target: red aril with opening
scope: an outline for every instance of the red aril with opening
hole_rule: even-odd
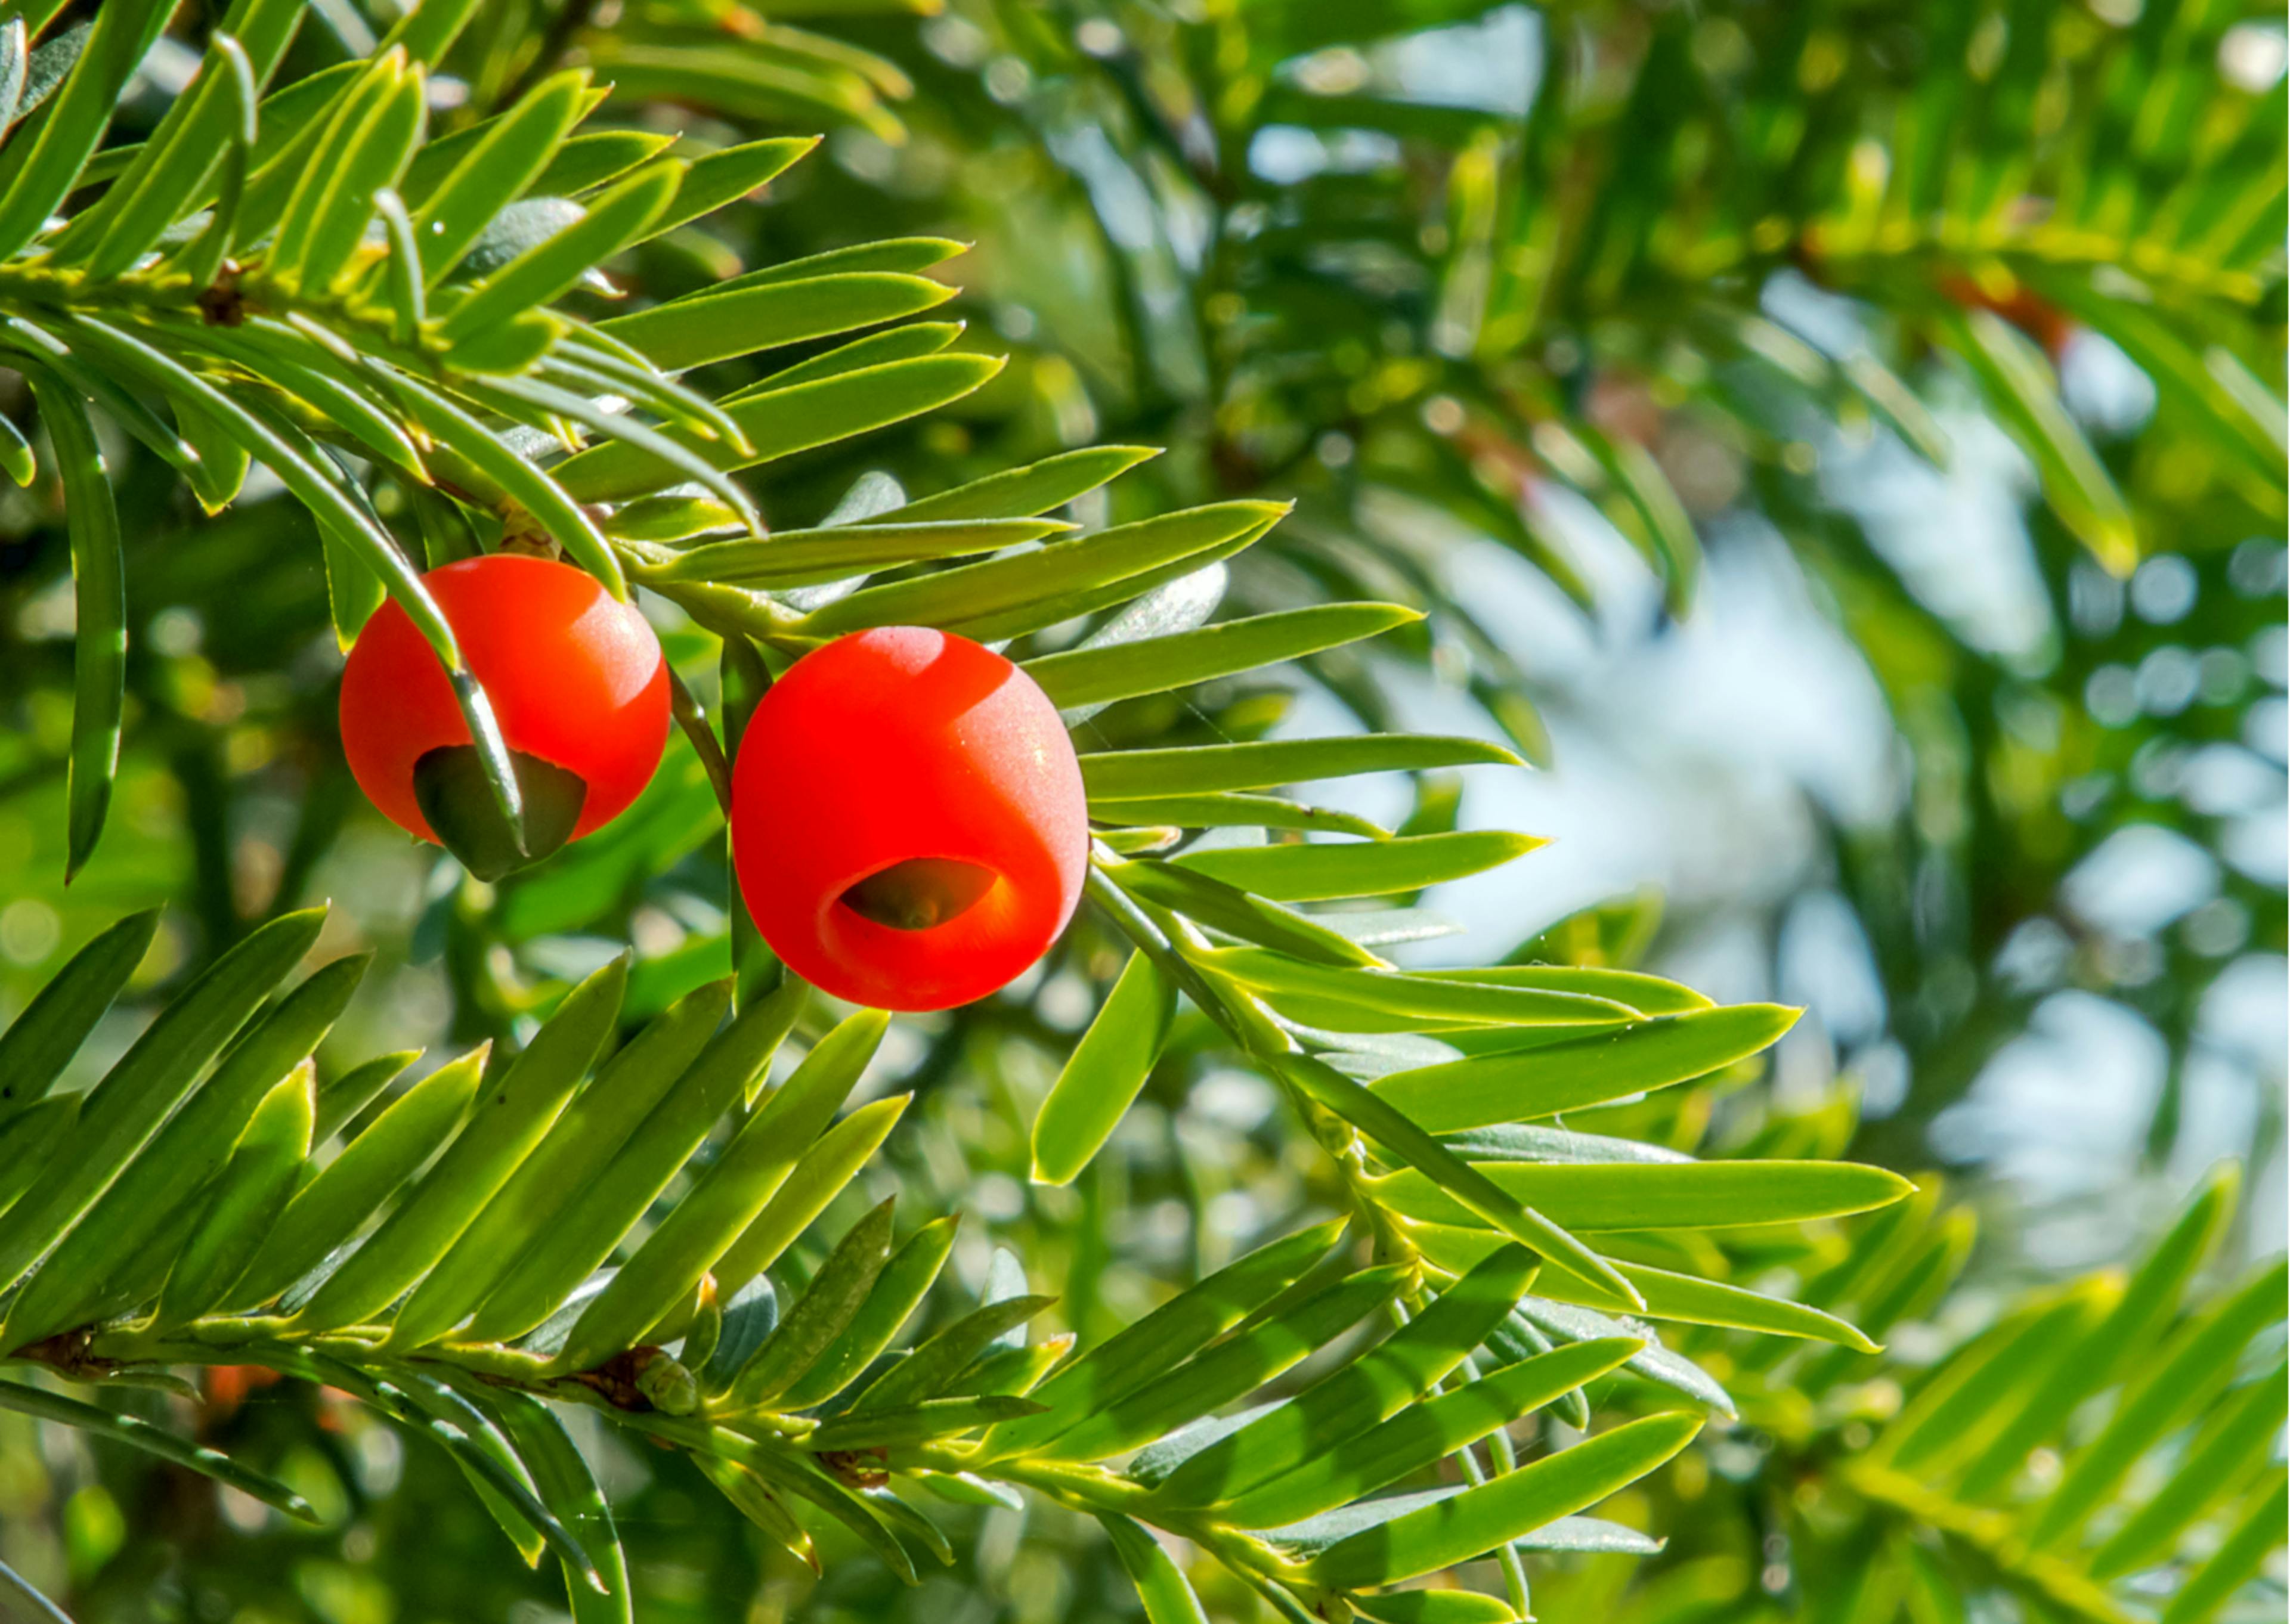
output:
[[[765,693],[743,736],[734,772],[732,849],[742,893],[764,939],[796,972],[837,998],[903,1012],[944,1008],[988,996],[1039,960],[1073,916],[1086,875],[1089,836],[1080,767],[1054,705],[1015,664],[974,642],[927,628],[882,628],[847,636],[804,656]]]
[[[659,764],[670,723],[669,673],[656,636],[635,604],[614,600],[597,579],[569,564],[524,555],[498,554],[443,565],[424,577],[492,706],[524,791],[527,837],[522,854],[509,843],[445,668],[401,607],[387,602],[369,620],[348,654],[339,713],[345,755],[361,788],[386,817],[418,837],[445,844],[482,877],[493,878],[608,823],[641,794]]]

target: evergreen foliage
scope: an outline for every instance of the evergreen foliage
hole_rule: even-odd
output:
[[[851,1568],[922,1586],[1026,1507],[1086,1518],[1133,1596],[1073,1588],[1074,1609],[1333,1620],[1998,1617],[2190,1623],[2280,1601],[2283,1265],[2212,1275],[2239,1186],[2222,1171],[2138,1268],[1988,1299],[1963,1289],[1973,1220],[1906,1144],[1862,1132],[1848,1092],[1791,1111],[1753,1082],[1794,1011],[1720,1003],[1636,966],[1654,922],[1640,904],[1592,909],[1480,969],[1408,969],[1399,950],[1448,930],[1421,893],[1531,856],[1532,836],[1459,827],[1459,779],[1548,758],[1541,694],[1452,577],[1460,538],[1493,537],[1587,607],[1567,513],[1603,514],[1688,612],[1712,504],[1683,453],[1711,443],[1838,599],[1898,704],[2079,694],[2091,658],[2029,672],[1970,647],[1912,594],[1818,470],[1814,441],[1882,429],[1935,462],[1950,454],[1921,373],[1939,367],[2023,448],[2041,482],[2040,557],[2054,588],[2093,591],[2177,541],[2280,526],[2281,97],[2222,87],[2215,66],[2232,10],[2153,1],[2128,25],[2052,0],[1887,20],[1835,7],[1604,9],[1542,19],[1536,92],[1511,111],[1421,98],[1379,41],[1408,28],[1509,26],[1476,4],[1234,7],[1206,19],[980,4],[901,67],[879,16],[800,27],[721,6],[424,3],[358,40],[355,7],[239,0],[210,22],[150,0],[0,12],[0,354],[33,409],[0,423],[0,466],[69,532],[69,702],[25,642],[7,657],[54,699],[0,776],[42,822],[25,882],[85,944],[23,995],[0,1056],[0,1408],[149,1457],[292,1521],[339,1527],[351,1470],[318,1426],[225,1452],[182,1426],[228,1421],[220,1394],[280,1376],[318,1420],[346,1400],[440,1463],[581,1623],[714,1615],[652,1596],[598,1468],[620,1441],[721,1496],[686,1520],[717,1541],[733,1514],[835,1590]],[[820,997],[771,957],[730,884],[722,830],[742,723],[776,674],[834,636],[921,624],[1005,647],[1077,728],[1094,835],[1086,904],[1037,983],[950,1018],[906,1022]],[[352,804],[324,700],[331,653],[394,597],[445,666],[512,828],[519,780],[421,571],[500,547],[545,548],[660,612],[682,740],[645,797],[611,828],[495,886],[438,864],[416,932],[460,992],[453,1054],[428,1068],[351,1009],[369,967],[307,906]],[[2119,821],[2062,819],[2058,784],[2153,741],[2090,726],[2014,780],[1995,706],[1981,734],[1910,729],[1931,791],[1889,845],[1846,852],[1865,914],[1918,911],[1885,962],[1918,1063],[1967,1077],[2027,1002],[1989,966],[2026,911],[1988,903],[2002,876],[2062,874]],[[1046,221],[1086,221],[1101,282],[1019,364],[947,319],[964,245],[931,234],[779,229],[822,208],[813,127],[869,155],[960,124],[1045,183],[981,234],[1005,261]],[[2050,344],[2069,324],[2106,337],[2155,382],[2156,420],[2134,446],[2098,445],[2062,402]],[[268,886],[235,892],[228,751],[298,751],[301,804]],[[1455,676],[1515,747],[1401,729],[1385,674],[1402,662]],[[1205,1149],[1162,1127],[1169,1084],[1221,1070],[1264,1108]],[[164,779],[189,805],[191,927],[124,908],[181,880],[137,817]],[[1162,1200],[1189,1209],[1192,1255],[1109,1289],[1116,1230]],[[989,1248],[956,1214],[983,1172],[1040,1205],[1027,1244]],[[1783,275],[1857,301],[1847,340],[1812,343],[1768,308]],[[1272,739],[1292,663],[1341,700],[1363,732]],[[1301,786],[1406,773],[1413,809],[1391,828],[1313,802]],[[153,604],[221,608],[196,660],[152,634]],[[1278,184],[1250,156],[1301,132],[1319,167]],[[695,1556],[715,1607],[746,1606],[755,1573]],[[100,1038],[156,976],[165,991],[124,1052]],[[605,951],[664,910],[685,923],[667,951]],[[2193,967],[2163,1014],[2182,1047],[2208,970]],[[252,724],[215,699],[217,670],[257,681]],[[1389,140],[1408,164],[1349,173],[1348,146]],[[61,1615],[3,1561],[0,1604]],[[155,113],[136,89],[174,52],[181,84]],[[1113,433],[1088,428],[1077,366],[1096,369]],[[2279,948],[2279,889],[2238,892]],[[1073,405],[1049,450],[1027,417]],[[1170,1136],[1133,1175],[1123,1140]]]

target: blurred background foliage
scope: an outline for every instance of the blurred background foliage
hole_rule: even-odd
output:
[[[1143,511],[1233,495],[1293,497],[1297,514],[1232,568],[1235,612],[1365,595],[1422,607],[1424,625],[1292,669],[1284,683],[1128,702],[1093,720],[1101,738],[1234,738],[1389,720],[1509,738],[1545,770],[1325,798],[1395,826],[1500,825],[1560,837],[1501,878],[1443,899],[1475,953],[1640,962],[1726,998],[1779,996],[1810,1009],[1766,1074],[1676,1092],[1678,1118],[1950,1176],[1928,1291],[1900,1302],[1894,1356],[1913,1372],[2022,1291],[2134,1256],[2222,1155],[2249,1163],[2220,1254],[2228,1273],[2282,1244],[2285,1013],[2284,33],[2279,12],[2218,0],[1486,4],[1472,0],[733,5],[719,0],[499,0],[460,43],[433,93],[441,132],[570,61],[618,86],[596,121],[708,145],[822,130],[827,148],[750,202],[649,243],[613,269],[620,287],[664,298],[743,269],[895,235],[946,237],[964,345],[1013,356],[993,384],[931,418],[777,464],[754,494],[782,528],[1094,441],[1169,446],[1102,500]],[[67,893],[61,843],[72,602],[58,491],[0,493],[0,1014],[119,912],[169,901],[148,991],[283,908],[332,897],[330,946],[382,956],[335,1040],[344,1055],[525,1031],[573,980],[633,942],[632,1020],[726,967],[727,868],[706,778],[679,735],[651,792],[610,831],[495,889],[405,841],[356,796],[332,740],[337,651],[308,516],[262,481],[215,520],[129,441],[105,445],[123,504],[132,621],[126,750],[109,837]],[[1082,930],[1035,975],[986,1004],[895,1028],[874,1087],[914,1086],[919,1108],[852,1196],[967,1214],[954,1274],[975,1291],[998,1240],[1067,1283],[1063,1317],[1086,1331],[1328,1201],[1321,1164],[1205,1029],[1173,1046],[1109,1155],[1073,1192],[1028,1187],[1025,1124],[1119,954]],[[511,1564],[444,1461],[319,1393],[222,1385],[203,1422],[333,1511],[318,1534],[16,1417],[0,1418],[0,1555],[71,1596],[84,1619],[547,1620],[559,1593]],[[679,1457],[621,1455],[610,1489],[658,1619],[1121,1617],[1135,1604],[1096,1531],[983,1511],[957,1566],[911,1593],[867,1560],[830,1561],[823,1581],[762,1547]],[[1638,1509],[1658,1532],[1699,1530],[1654,1563],[1588,1558],[1550,1594],[1547,1617],[1965,1617],[1845,1584],[1859,1504],[1816,1470],[1827,1444],[1739,1394],[1747,1420]],[[388,0],[318,0],[282,76],[369,50]],[[193,3],[144,66],[115,139],[156,122],[213,19]],[[1825,1371],[1841,1429],[1900,1372]],[[190,1554],[162,1583],[125,1533],[149,1525]],[[704,691],[710,651],[661,616],[670,655]],[[1836,1548],[1801,1569],[1788,1516],[1808,1514]],[[127,1010],[86,1061],[108,1062],[138,1027]],[[30,424],[20,384],[0,374],[0,411]]]

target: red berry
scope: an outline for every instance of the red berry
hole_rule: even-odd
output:
[[[1089,861],[1086,802],[1078,763],[1055,707],[1039,687],[1008,660],[963,637],[925,628],[885,628],[845,637],[804,657],[764,695],[744,734],[734,774],[732,831],[735,867],[748,908],[766,941],[797,973],[838,998],[878,1008],[915,1011],[949,1007],[989,995],[1037,963],[1072,916]]]
[[[634,604],[617,602],[596,579],[570,565],[529,556],[498,554],[447,564],[424,577],[492,705],[525,790],[527,838],[522,854],[508,840],[445,669],[404,612],[393,601],[373,613],[348,657],[339,710],[345,755],[359,786],[382,813],[416,836],[448,845],[482,877],[492,878],[611,821],[641,793],[659,764],[670,721],[668,672],[657,637]]]

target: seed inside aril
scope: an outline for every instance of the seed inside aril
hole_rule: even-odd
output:
[[[997,876],[992,868],[956,859],[924,858],[900,861],[856,883],[842,892],[841,902],[863,917],[892,929],[921,932],[945,924],[968,911],[993,885]]]

